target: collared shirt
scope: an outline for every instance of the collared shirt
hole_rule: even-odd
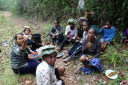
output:
[[[26,53],[27,55],[26,51],[21,49],[21,45],[20,47],[15,41],[15,43],[11,48],[11,52],[10,57],[12,68],[16,69],[23,68],[28,66],[27,60],[25,59]],[[30,50],[30,48],[28,47],[25,49]]]
[[[61,85],[62,83],[62,81],[61,80],[57,80],[55,73],[55,71],[54,67],[50,65],[45,61],[44,61],[38,65],[36,72],[37,85]]]
[[[98,57],[100,56],[101,52],[101,43],[98,39],[94,38],[96,39],[92,42],[90,43],[92,43],[90,49],[89,47],[86,51],[85,49],[85,45],[88,44],[88,36],[85,36],[87,37],[83,39],[82,48],[83,54],[87,54],[97,58]]]
[[[65,35],[70,38],[75,39],[77,34],[77,28],[75,26],[73,30],[70,29],[70,25],[68,25],[67,27],[66,25]],[[70,34],[66,34],[70,31],[72,32]]]

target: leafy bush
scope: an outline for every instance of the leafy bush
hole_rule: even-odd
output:
[[[27,18],[31,17],[36,19],[45,20],[52,19],[56,19],[56,18],[60,20],[71,18],[75,18],[76,19],[81,16],[84,16],[85,11],[87,13],[88,10],[90,10],[94,13],[90,15],[88,14],[90,16],[89,19],[92,23],[92,24],[96,24],[100,26],[103,26],[105,22],[106,19],[112,19],[113,23],[117,28],[118,26],[119,31],[123,31],[127,28],[128,20],[128,15],[127,17],[128,11],[128,0],[85,0],[85,7],[83,10],[79,10],[78,8],[78,4],[79,0],[1,0],[0,3],[0,9],[10,9],[11,7],[12,12],[18,15],[26,16],[24,17]]]
[[[115,43],[113,44],[116,46],[111,46],[113,45],[108,46],[107,52],[102,56],[105,56],[108,62],[109,61],[111,64],[112,62],[115,69],[116,65],[124,65],[125,61],[124,61],[127,56],[127,52],[128,54],[127,50],[123,49],[123,46],[121,49],[121,46],[119,44]]]

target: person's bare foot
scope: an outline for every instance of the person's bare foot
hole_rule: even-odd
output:
[[[60,79],[63,81],[66,79],[65,76],[60,76]]]
[[[61,58],[64,59],[68,57],[69,57],[69,56],[68,52],[66,55]]]
[[[119,84],[122,85],[128,85],[128,80],[124,80]]]
[[[45,42],[42,42],[43,47],[45,44]]]
[[[50,42],[53,44],[51,45],[55,45],[54,41]]]

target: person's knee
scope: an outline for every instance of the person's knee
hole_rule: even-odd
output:
[[[65,67],[58,67],[58,71],[60,76],[63,76],[65,71]]]
[[[81,56],[79,60],[83,63],[84,63],[88,60],[86,60],[86,56],[82,55],[84,56]]]

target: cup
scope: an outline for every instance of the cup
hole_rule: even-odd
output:
[[[108,25],[103,26],[106,28],[108,28]]]

